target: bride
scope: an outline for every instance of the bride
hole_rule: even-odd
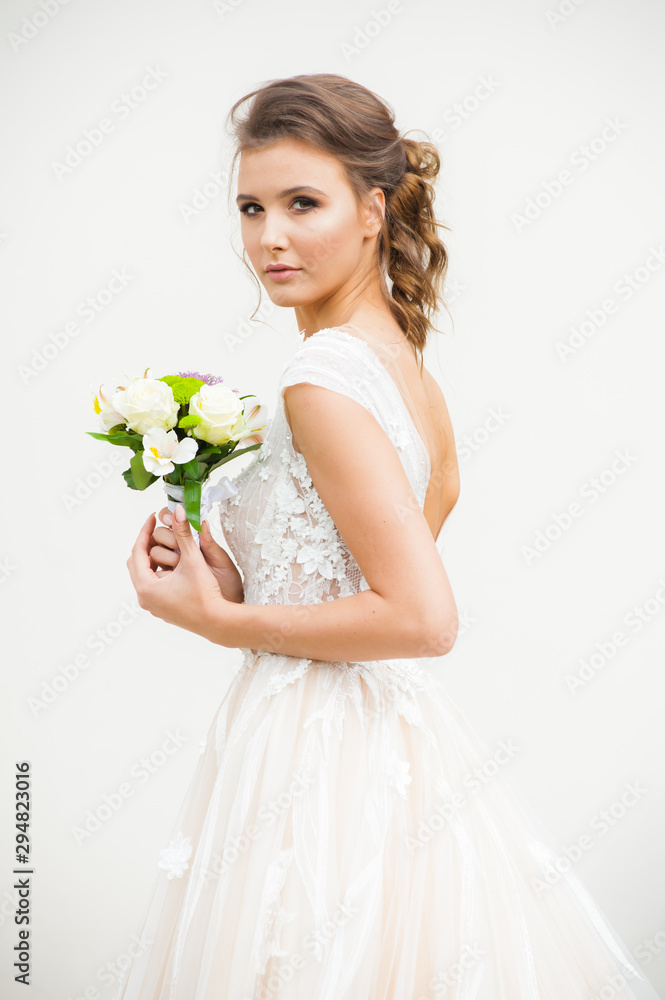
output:
[[[469,1000],[658,1000],[655,991],[539,822],[500,767],[511,747],[486,748],[429,668],[455,645],[459,615],[442,556],[442,533],[460,489],[453,429],[441,389],[422,363],[448,262],[432,206],[439,159],[435,146],[399,135],[391,108],[369,90],[342,76],[316,73],[272,81],[237,101],[229,113],[239,159],[237,201],[243,242],[251,267],[274,304],[294,311],[300,336],[278,379],[278,405],[261,446],[235,481],[239,492],[219,504],[219,521],[229,551],[216,543],[206,523],[198,547],[181,507],[146,519],[126,563],[141,606],[163,620],[238,651],[238,669],[216,713],[173,831],[155,861],[156,877],[141,936],[146,942],[119,988],[118,1000],[428,1000],[441,997]]]

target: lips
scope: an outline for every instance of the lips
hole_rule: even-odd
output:
[[[281,264],[271,264],[267,265],[265,270],[269,272],[272,271],[286,270],[291,271],[299,270],[300,269],[293,266],[279,263]]]
[[[282,265],[276,266],[269,266],[266,268],[266,272],[273,282],[285,282],[296,276],[300,271],[300,269]]]

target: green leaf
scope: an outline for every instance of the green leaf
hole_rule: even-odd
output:
[[[126,470],[122,474],[129,488],[136,490],[137,488],[133,478],[132,470],[131,466]]]
[[[139,490],[144,490],[159,477],[155,476],[146,469],[143,460],[143,456],[144,452],[140,452],[135,454],[131,460],[130,465],[135,486]]]
[[[132,448],[135,452],[143,448],[141,436],[129,433],[106,434],[97,432],[84,432],[97,440],[103,440],[114,445],[125,446]]]
[[[206,459],[212,455],[217,454],[222,454],[222,449],[217,446],[209,446],[201,450],[197,451],[196,455],[197,459]]]
[[[181,464],[180,467],[183,471],[185,481],[190,480],[196,480],[199,478],[198,474],[199,470],[198,465],[199,465],[197,456],[196,456],[188,462]]]
[[[255,450],[261,447],[262,442],[240,449],[237,449],[222,458],[214,464],[209,466],[209,472],[213,471],[227,462],[240,455],[250,451]]]
[[[197,531],[201,531],[200,515],[202,483],[199,481],[186,480],[184,484],[184,503],[187,519]]]

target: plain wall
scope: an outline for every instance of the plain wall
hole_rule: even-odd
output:
[[[139,931],[163,847],[197,761],[200,742],[234,675],[240,654],[164,623],[145,612],[120,616],[135,597],[125,562],[145,517],[165,504],[159,483],[144,494],[128,490],[121,476],[130,455],[84,434],[97,428],[90,387],[126,374],[191,368],[222,374],[234,386],[251,387],[274,413],[278,369],[297,344],[295,317],[264,299],[264,323],[248,322],[257,302],[256,286],[241,262],[238,216],[229,213],[225,171],[231,158],[223,121],[233,101],[271,78],[326,70],[352,77],[394,105],[400,130],[436,141],[442,160],[436,208],[450,256],[447,299],[455,324],[443,310],[425,357],[447,398],[458,442],[462,494],[446,530],[445,561],[462,618],[461,635],[437,675],[488,744],[510,738],[522,749],[507,768],[564,849],[592,837],[574,868],[658,988],[665,990],[663,743],[665,553],[663,525],[663,288],[665,276],[662,97],[664,7],[651,0],[568,3],[557,16],[557,1],[368,3],[240,0],[186,4],[155,0],[46,4],[5,0],[2,6],[3,205],[0,213],[3,353],[2,613],[4,622],[0,908],[0,989],[8,999],[25,995],[13,982],[13,762],[31,760],[33,802],[32,997],[65,1000],[85,995],[110,1000],[117,981],[102,970],[119,961]],[[78,844],[74,830],[127,780],[133,792],[100,828]],[[105,118],[112,123],[77,166],[57,167]],[[89,662],[40,709],[34,702],[86,651]],[[128,110],[122,99],[148,75],[151,88]],[[114,270],[125,275],[123,289],[103,302]],[[177,752],[159,753],[170,732],[182,734]],[[161,761],[144,780],[137,777],[142,757]],[[644,790],[628,805],[621,802],[628,782]],[[91,320],[81,305],[91,295],[100,308]],[[603,835],[596,819],[604,809],[614,818]],[[583,684],[570,683],[592,659]]]

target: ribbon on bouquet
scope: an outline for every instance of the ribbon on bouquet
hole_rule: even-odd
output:
[[[227,476],[223,476],[219,482],[213,485],[208,479],[203,483],[201,491],[200,522],[206,519],[211,509],[213,503],[232,497],[238,493],[239,489]],[[163,486],[168,498],[168,510],[173,513],[178,503],[184,503],[184,486],[173,484],[163,481]],[[199,533],[196,529],[194,533],[197,544],[200,548],[200,540]]]

